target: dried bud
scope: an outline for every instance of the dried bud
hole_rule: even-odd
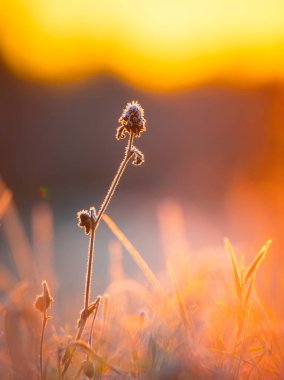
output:
[[[133,165],[141,165],[143,164],[145,160],[144,159],[144,155],[139,149],[134,146],[132,147],[132,151],[134,154],[134,160],[132,162]]]
[[[36,309],[45,314],[50,305],[53,300],[53,298],[52,298],[46,281],[43,281],[42,285],[43,287],[43,293],[42,295],[38,295],[36,298],[34,305]]]
[[[83,309],[80,313],[80,317],[78,321],[77,322],[77,326],[79,329],[82,325],[89,317],[94,311],[98,309],[101,300],[101,296],[98,296],[96,300],[89,305],[87,310]]]
[[[95,208],[91,207],[90,210],[91,211],[83,210],[77,213],[78,222],[78,226],[82,228],[85,228],[85,232],[87,236],[88,235],[92,227],[94,227],[96,218],[96,215]]]
[[[81,364],[81,368],[85,376],[90,379],[94,377],[95,373],[95,371],[93,363],[88,360],[86,360]]]
[[[125,138],[125,132],[133,132],[134,137],[140,137],[142,132],[146,131],[146,121],[144,117],[144,110],[141,106],[137,101],[132,101],[131,103],[127,103],[126,108],[124,109],[122,114],[118,121],[121,125],[117,128],[117,132],[116,136],[117,140]]]

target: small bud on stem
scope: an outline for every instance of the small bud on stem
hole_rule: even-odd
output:
[[[50,305],[53,300],[50,293],[47,282],[45,281],[44,280],[42,284],[43,288],[43,294],[37,296],[35,301],[34,306],[38,311],[42,313],[43,318],[42,322],[42,326],[40,344],[40,357],[39,361],[40,367],[40,372],[41,380],[43,380],[44,376],[43,375],[43,343],[45,330],[47,322],[51,317],[47,316],[47,310],[50,306]]]

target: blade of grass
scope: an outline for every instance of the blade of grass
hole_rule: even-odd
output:
[[[184,325],[185,330],[189,335],[190,327],[190,323],[188,315],[186,309],[183,297],[180,291],[177,281],[175,272],[169,260],[167,264],[168,265],[168,269],[173,286],[175,290],[175,293],[177,302],[179,309],[180,315]]]
[[[243,333],[239,355],[235,376],[235,380],[239,380],[239,375],[243,358],[244,350],[244,345],[247,335],[249,320],[250,312],[252,300],[252,291],[254,283],[254,277],[251,281],[248,291],[247,296],[248,297],[246,301],[245,313],[243,325]]]
[[[3,228],[10,250],[11,254],[17,270],[17,272],[22,280],[30,280],[31,284],[35,284],[37,279],[31,247],[23,225],[21,221],[15,205],[11,199],[8,209],[7,208],[3,220]]]
[[[81,348],[86,351],[92,359],[92,360],[96,360],[111,370],[119,375],[123,376],[123,371],[120,369],[108,363],[90,347],[85,341],[79,340],[75,342],[70,344],[67,348],[74,350],[76,347]]]
[[[235,281],[236,291],[239,298],[240,299],[242,299],[242,286],[241,279],[238,262],[236,257],[232,246],[228,238],[225,238],[225,247],[231,258],[233,269]]]
[[[156,290],[163,294],[165,294],[164,290],[161,285],[159,281],[135,247],[132,244],[118,227],[115,223],[108,215],[104,214],[102,218],[107,225],[113,233],[129,253],[132,257],[138,266],[142,271],[148,280]]]
[[[268,240],[265,245],[261,248],[259,252],[254,259],[250,266],[247,268],[244,279],[244,284],[247,283],[256,271],[259,266],[263,260],[266,256],[269,248],[272,242],[272,240]]]
[[[0,201],[0,220],[2,219],[12,200],[13,196],[12,197],[12,193],[9,189],[5,189],[5,187],[2,193],[1,192]]]
[[[245,297],[244,301],[244,305],[245,311],[248,306],[250,299],[252,295],[253,286],[255,282],[255,274],[251,279],[249,283],[247,291]]]

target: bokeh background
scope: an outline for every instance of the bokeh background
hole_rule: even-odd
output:
[[[129,166],[113,199],[108,212],[140,251],[156,273],[165,268],[163,251],[181,250],[186,243],[192,263],[210,260],[229,267],[229,261],[223,247],[223,238],[228,235],[239,253],[251,259],[267,238],[272,238],[273,244],[265,268],[261,268],[259,286],[266,301],[277,312],[283,311],[277,297],[270,296],[282,293],[283,285],[284,153],[284,4],[281,0],[263,1],[230,1],[220,0],[154,1],[0,0],[0,172],[2,179],[13,193],[12,202],[26,235],[25,247],[39,257],[43,251],[56,272],[58,294],[71,302],[82,292],[88,240],[76,226],[76,212],[92,205],[99,206],[123,155],[125,142],[114,140],[117,121],[128,100],[138,100],[145,109],[148,132],[136,143],[146,156],[145,166],[137,167]],[[108,253],[113,237],[103,224],[98,232],[94,275],[95,279],[94,293],[102,293],[108,282]],[[13,231],[8,232],[9,219],[5,212],[0,227],[0,261],[17,277],[13,256]],[[131,260],[125,257],[125,266],[130,276],[140,277],[140,273]],[[39,277],[46,275],[48,263],[41,262],[36,270]],[[171,237],[165,235],[165,230],[171,230]],[[47,226],[37,229],[44,220]]]

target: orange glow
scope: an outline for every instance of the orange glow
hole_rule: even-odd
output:
[[[260,83],[271,79],[284,80],[284,2],[280,0],[273,0],[269,2],[262,0],[242,0],[231,2],[226,0],[208,1],[178,0],[174,2],[162,0],[140,2],[127,0],[122,1],[60,0],[0,0],[1,19],[0,24],[0,50],[7,64],[20,76],[52,82],[75,80],[100,72],[110,72],[131,83],[147,89],[156,90],[172,90],[203,83],[210,80],[222,80],[243,84]]]

